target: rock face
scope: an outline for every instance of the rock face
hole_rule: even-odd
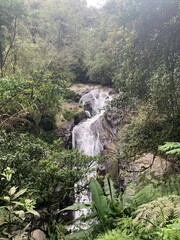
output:
[[[74,127],[74,119],[68,123],[67,127],[63,128],[62,129],[62,135],[64,140],[65,148],[68,150],[72,148],[72,131]]]
[[[118,173],[119,185],[123,189],[126,187],[129,182],[134,181],[140,176],[146,173],[146,176],[150,176],[151,178],[154,176],[161,176],[168,172],[171,166],[169,162],[168,162],[164,159],[151,153],[146,153],[148,154],[143,154],[141,157],[134,161],[129,163],[126,161],[120,161],[118,165],[118,169],[119,169]]]

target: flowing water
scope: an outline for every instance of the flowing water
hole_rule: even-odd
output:
[[[99,155],[103,151],[104,145],[104,139],[102,138],[102,134],[105,130],[103,124],[103,115],[105,111],[105,108],[107,105],[113,98],[111,94],[109,94],[109,90],[99,89],[95,89],[85,94],[81,97],[80,102],[84,107],[86,114],[89,118],[81,122],[75,126],[72,132],[72,141],[73,147],[77,149],[84,154],[90,156],[94,156]],[[90,169],[85,178],[78,182],[75,186],[75,203],[88,203],[91,201],[89,192],[86,190],[82,191],[79,195],[78,191],[78,187],[86,184],[89,179],[96,176],[97,163],[93,162],[89,169]],[[87,215],[87,210],[80,210],[75,212],[75,219],[79,217],[83,214]]]
[[[103,142],[100,136],[104,130],[103,128],[103,124],[102,120],[105,109],[104,109],[107,104],[112,100],[112,96],[110,95],[108,90],[98,89],[100,90],[92,90],[81,97],[80,102],[84,107],[88,106],[90,111],[86,110],[86,114],[91,117],[75,126],[72,133],[72,141],[73,147],[84,153],[85,155],[94,156],[95,156],[101,153],[103,149]]]

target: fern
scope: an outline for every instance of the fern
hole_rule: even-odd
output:
[[[150,184],[146,186],[140,190],[136,193],[133,199],[135,205],[138,206],[144,204],[153,200],[156,199],[156,198],[161,196],[161,191],[160,193],[159,189],[154,187],[153,184]]]
[[[134,213],[135,217],[134,219],[134,223],[136,222],[140,222],[145,224],[147,228],[148,229],[152,228],[153,225],[161,227],[165,225],[170,219],[175,218],[179,218],[180,216],[180,196],[174,195],[170,195],[172,196],[166,196],[158,198],[148,203],[143,204],[139,206],[137,210]]]
[[[164,238],[162,239],[165,240],[180,240],[180,218],[174,221],[170,224],[169,224],[164,228],[162,228],[162,230],[159,235]]]
[[[168,176],[168,179],[167,177],[163,178],[161,182],[157,185],[160,185],[158,186],[159,192],[161,192],[163,197],[163,195],[169,195],[171,194],[176,195],[180,195],[180,175],[178,174],[175,174]]]
[[[159,150],[166,153],[168,155],[173,155],[180,156],[180,142],[166,142],[164,145],[160,146],[159,145]]]
[[[127,235],[126,232],[124,232],[119,229],[114,229],[110,231],[109,231],[103,235],[99,236],[101,237],[96,238],[96,240],[135,240],[135,239],[133,236]],[[137,240],[139,240],[139,238],[136,238],[136,239]]]

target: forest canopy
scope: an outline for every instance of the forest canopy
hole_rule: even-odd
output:
[[[87,5],[86,0],[0,0],[0,171],[2,178],[0,185],[0,237],[14,239],[18,229],[41,228],[49,226],[44,230],[49,239],[66,239],[66,233],[68,239],[118,239],[143,240],[148,239],[179,240],[180,219],[179,190],[180,95],[180,0],[105,0],[98,8]],[[123,191],[119,192],[110,177],[106,176],[101,185],[94,178],[89,185],[93,200],[91,206],[84,206],[93,211],[92,217],[94,222],[87,232],[77,232],[71,236],[65,227],[67,223],[66,214],[62,210],[72,204],[74,200],[74,185],[84,176],[93,160],[102,161],[101,157],[93,157],[86,156],[72,148],[72,143],[67,146],[59,132],[59,125],[73,121],[78,123],[83,118],[82,109],[68,109],[68,103],[77,102],[80,96],[69,90],[70,86],[78,83],[104,86],[113,88],[119,95],[108,107],[111,111],[115,111],[119,120],[125,112],[129,120],[118,129],[115,140],[116,152],[112,158],[117,162],[125,161],[129,164],[143,154],[149,153],[163,155],[172,166],[172,170],[161,178],[155,179],[148,176],[128,185]],[[25,219],[25,215],[32,213],[35,217]],[[40,211],[40,220],[36,219]]]

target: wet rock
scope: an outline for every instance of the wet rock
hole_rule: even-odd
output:
[[[90,112],[86,110],[85,113],[88,118],[91,118],[91,116]]]
[[[99,164],[97,168],[97,175],[100,176],[105,176],[106,174],[106,166],[101,164]]]
[[[110,95],[117,94],[119,93],[119,90],[117,89],[111,89],[109,92]]]
[[[71,121],[71,122],[67,127],[63,129],[63,137],[66,150],[67,148],[68,150],[72,148],[72,130],[74,126],[74,121]]]

